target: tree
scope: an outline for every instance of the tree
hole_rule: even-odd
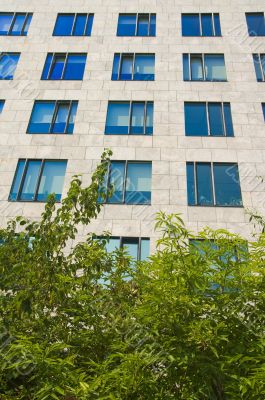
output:
[[[58,399],[62,400],[111,399],[129,400],[142,399],[218,400],[229,399],[261,399],[265,397],[264,335],[264,286],[265,234],[261,233],[246,249],[245,239],[226,231],[206,229],[196,236],[187,230],[179,215],[158,214],[156,228],[160,233],[157,250],[148,261],[135,264],[125,251],[106,252],[104,242],[95,240],[92,233],[84,242],[74,243],[79,228],[96,218],[101,208],[97,201],[111,153],[106,152],[92,177],[91,185],[83,189],[80,177],[73,177],[67,196],[58,208],[52,195],[49,199],[40,221],[29,221],[19,217],[11,221],[6,228],[1,230],[0,263],[1,278],[0,283],[0,398],[4,400],[33,400]]]

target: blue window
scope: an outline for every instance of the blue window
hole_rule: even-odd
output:
[[[127,254],[135,261],[144,261],[149,257],[150,253],[150,238],[144,238],[122,237],[108,237],[110,238],[102,237],[97,237],[96,240],[104,242],[107,252],[110,253],[116,250],[122,249],[126,250]]]
[[[221,32],[220,19],[219,14],[215,13],[216,14],[209,13],[205,14],[201,14],[197,13],[198,14],[182,14],[182,36],[209,36],[207,37],[216,36],[221,36]]]
[[[112,80],[145,80],[152,81],[154,80],[155,66],[155,54],[115,54],[114,56],[112,76]]]
[[[42,76],[42,80],[82,80],[83,78],[86,62],[87,54],[67,53],[48,53],[45,64]]]
[[[264,119],[265,122],[265,103],[262,103],[262,107]]]
[[[27,132],[32,134],[36,133],[43,134],[53,133],[68,134],[72,134],[74,129],[75,118],[77,109],[78,101],[36,101],[33,108]]]
[[[238,207],[242,207],[242,200],[238,168],[238,164],[228,163],[193,162],[187,162],[187,179],[188,201],[188,206],[217,206]]]
[[[185,132],[186,136],[226,136],[230,137],[234,136],[233,126],[232,119],[230,103],[210,102],[185,102],[184,106],[185,116]]]
[[[19,159],[15,175],[9,197],[9,201],[22,201],[33,202],[38,201],[43,202],[47,201],[49,194],[55,194],[56,198],[56,201],[60,202],[62,193],[67,163],[66,160],[38,160]]]
[[[18,61],[19,61],[20,54],[18,53],[0,53],[0,80],[13,80]]]
[[[53,36],[91,36],[94,14],[58,14],[53,34]]]
[[[127,101],[125,102],[109,102],[108,107],[105,130],[105,134],[116,134],[125,135],[129,134],[142,135],[153,135],[153,102],[141,102],[135,101],[131,102]]]
[[[100,190],[101,194],[106,193],[106,189],[112,189],[111,196],[107,197],[105,203],[120,204],[151,204],[151,186],[152,164],[151,162],[123,161],[112,161],[109,166],[109,169],[105,181],[105,186]]]
[[[260,12],[258,13],[246,13],[246,17],[249,35],[250,36],[265,36],[265,22],[264,13]]]
[[[5,102],[4,100],[0,100],[0,115],[2,113]]]
[[[183,54],[183,77],[184,81],[227,81],[225,62],[223,54]]]
[[[118,23],[117,36],[156,36],[156,14],[120,14],[119,16]]]
[[[257,81],[260,82],[264,82],[265,80],[265,54],[253,54],[253,59],[256,75]]]
[[[26,36],[28,32],[28,30],[32,17],[32,13],[0,13],[0,35],[22,36]]]

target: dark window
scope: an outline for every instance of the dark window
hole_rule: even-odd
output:
[[[154,80],[155,66],[155,54],[115,54],[114,56],[112,76],[112,80]]]
[[[4,100],[0,100],[0,115],[2,113],[5,102]]]
[[[62,199],[61,198],[64,180],[67,162],[66,160],[34,160],[20,159],[18,163],[15,175],[9,197],[9,201],[26,201],[33,202],[38,201],[42,202],[47,201],[48,195],[54,193],[58,202]]]
[[[82,80],[83,78],[86,62],[87,54],[63,53],[48,53],[45,64],[42,76],[42,80]]]
[[[208,13],[206,14],[182,14],[182,36],[221,36],[221,30],[219,14],[214,14]]]
[[[227,81],[226,69],[225,64],[224,55],[220,54],[183,54],[183,77],[184,81]]]
[[[253,59],[256,75],[257,81],[260,82],[264,82],[265,80],[265,54],[253,54]]]
[[[113,189],[112,193],[105,201],[106,203],[119,204],[151,204],[151,186],[152,164],[151,162],[123,161],[112,161],[109,166],[109,169],[105,181],[106,182],[104,186],[101,190],[101,194],[106,192],[106,189]],[[103,202],[100,198],[99,201]]]
[[[217,206],[238,207],[242,206],[242,199],[239,178],[238,165],[231,163],[189,162],[187,164],[187,179],[188,201],[188,205],[192,206],[196,205],[201,206]]]
[[[14,76],[18,61],[19,61],[20,55],[19,53],[0,53],[0,80],[12,80]]]
[[[55,36],[91,36],[94,14],[58,14],[53,34]]]
[[[250,36],[265,36],[265,22],[264,13],[260,12],[261,13],[246,13],[246,17],[249,35]]]
[[[120,14],[119,16],[118,23],[117,36],[156,36],[156,14]]]
[[[0,13],[0,35],[22,36],[26,36],[28,32],[28,30],[32,17],[32,13]]]
[[[153,135],[153,102],[142,102],[134,101],[132,102],[109,102],[108,107],[105,130],[105,134],[118,134],[122,135],[131,134],[142,135]]]
[[[76,101],[36,101],[33,108],[30,120],[28,127],[28,133],[39,133],[43,134],[50,133],[58,133],[69,134],[73,133],[74,125],[78,102]]]
[[[104,237],[97,237],[96,240],[103,241],[104,239],[106,250],[109,254],[110,253],[118,249],[125,249],[128,254],[133,260],[138,261],[144,261],[149,257],[150,253],[150,238],[143,238],[121,237],[112,237],[108,238]]]
[[[262,107],[264,119],[265,122],[265,103],[262,103]]]
[[[234,136],[232,118],[231,112],[230,103],[208,102],[209,103],[201,102],[185,102],[184,106],[185,116],[185,132],[186,136]]]

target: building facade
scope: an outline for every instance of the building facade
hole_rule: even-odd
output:
[[[115,184],[115,193],[104,206],[99,218],[79,233],[81,238],[86,232],[92,231],[99,235],[109,230],[118,242],[145,243],[150,237],[152,249],[158,234],[154,232],[155,214],[160,210],[170,213],[180,213],[189,228],[195,232],[206,226],[222,228],[250,237],[254,228],[248,223],[247,209],[255,209],[265,214],[265,185],[262,180],[265,176],[265,42],[264,1],[258,0],[189,0],[139,0],[131,2],[124,0],[34,0],[6,1],[0,0],[0,195],[0,222],[3,227],[9,218],[19,215],[37,219],[42,211],[49,191],[56,192],[58,202],[65,195],[73,174],[82,174],[84,184],[88,184],[92,173],[104,149],[109,147],[113,152],[108,181]]]

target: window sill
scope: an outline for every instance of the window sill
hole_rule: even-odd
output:
[[[227,205],[189,205],[188,203],[188,207],[195,207],[199,208],[197,207],[208,208],[233,208],[231,209],[238,208],[242,209],[245,207],[242,205],[234,205],[236,206],[230,205],[225,206]]]

